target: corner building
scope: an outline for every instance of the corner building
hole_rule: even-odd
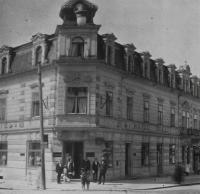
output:
[[[152,59],[150,52],[137,53],[134,44],[122,45],[116,42],[117,39],[114,34],[97,34],[101,26],[94,24],[93,19],[97,10],[97,6],[85,0],[70,0],[61,7],[60,16],[63,21],[63,25],[58,25],[54,34],[48,35],[39,33],[33,36],[30,42],[16,47],[2,46],[0,52],[0,168],[4,177],[8,179],[17,179],[30,180],[34,179],[40,158],[40,129],[39,98],[37,67],[40,62],[42,66],[42,83],[43,87],[45,159],[47,181],[52,181],[56,179],[55,165],[62,158],[64,163],[68,157],[72,157],[75,164],[75,178],[79,177],[80,164],[83,157],[88,156],[91,162],[95,156],[100,160],[102,156],[106,156],[109,166],[107,175],[108,179],[118,179],[126,177],[160,176],[172,174],[176,163],[180,162],[184,165],[189,164],[192,173],[196,173],[199,167],[200,91],[200,81],[198,77],[191,75],[190,68],[187,63],[176,70],[175,64],[165,65],[163,58]]]

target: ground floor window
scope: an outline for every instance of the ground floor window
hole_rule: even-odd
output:
[[[141,165],[144,166],[148,166],[149,164],[149,143],[142,143],[141,150]]]
[[[6,141],[4,142],[0,142],[0,165],[7,165],[7,151],[8,145]]]
[[[105,149],[103,149],[103,155],[107,162],[108,166],[109,167],[113,167],[113,142],[111,141],[107,141],[103,144],[105,145]]]
[[[175,164],[175,148],[176,148],[175,144],[170,144],[169,147],[169,163],[171,164]]]
[[[28,141],[28,166],[30,167],[34,167],[39,166],[39,165],[41,161],[41,154],[40,145],[40,141]]]

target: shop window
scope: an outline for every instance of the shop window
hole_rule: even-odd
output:
[[[158,124],[161,125],[163,124],[163,105],[158,105]]]
[[[36,53],[36,57],[35,55],[36,58],[35,63],[36,67],[37,65],[42,63],[42,49],[40,45],[38,48],[37,46]]]
[[[171,127],[175,127],[175,108],[173,106],[171,109],[170,121]]]
[[[7,151],[8,147],[7,142],[0,142],[0,165],[2,166],[7,165]]]
[[[69,87],[67,93],[66,110],[67,113],[80,114],[87,114],[87,109],[88,89],[85,87]]]
[[[28,166],[31,167],[35,167],[40,165],[41,161],[41,152],[40,141],[28,141]]]
[[[174,144],[170,144],[172,145],[169,145],[169,163],[171,164],[175,164],[175,152],[176,146]]]
[[[73,39],[72,42],[72,56],[75,57],[84,57],[84,40],[82,38],[78,37],[77,37]]]
[[[107,162],[108,167],[111,167],[109,168],[113,167],[113,142],[111,141],[106,141],[104,144],[105,148],[103,150],[103,155]]]
[[[32,95],[32,117],[40,116],[40,105],[39,96],[39,92],[33,92]]]
[[[127,100],[127,118],[128,120],[132,120],[133,118],[133,97],[129,97],[128,95]]]
[[[148,101],[144,101],[144,122],[149,122],[149,102]]]
[[[7,58],[5,56],[2,60],[1,69],[1,73],[2,75],[6,73],[7,62]]]
[[[108,92],[107,90],[106,95],[106,116],[112,116],[113,114],[113,93],[112,92]]]
[[[0,122],[6,121],[6,98],[0,98]]]
[[[141,165],[144,166],[148,166],[149,164],[149,143],[142,143],[141,150]]]

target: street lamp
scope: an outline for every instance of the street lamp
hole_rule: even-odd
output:
[[[41,149],[41,185],[43,190],[47,189],[46,188],[45,171],[45,157],[44,140],[44,135],[43,118],[43,104],[42,95],[43,97],[42,92],[42,83],[41,79],[42,81],[41,72],[41,62],[39,62],[38,65],[38,71],[39,87],[39,101],[40,107],[39,105],[40,109],[40,132],[41,144],[40,142],[41,146],[40,145]]]

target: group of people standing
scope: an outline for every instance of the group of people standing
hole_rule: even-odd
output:
[[[101,161],[98,161],[95,157],[93,163],[92,161],[92,166],[90,160],[86,157],[87,158],[83,159],[80,165],[80,175],[82,187],[84,190],[86,184],[88,190],[91,179],[94,179],[93,180],[93,182],[98,182],[98,184],[103,184],[105,183],[105,179],[106,173],[108,166],[106,161],[104,157],[102,157]],[[70,158],[66,163],[64,166],[62,163],[62,161],[58,161],[60,162],[56,165],[57,179],[57,184],[61,183],[61,178],[66,182],[70,182],[71,178],[75,175],[74,170],[75,172],[74,164],[73,160]],[[92,174],[92,178],[91,177]]]
[[[67,163],[63,165],[62,162],[62,160],[59,161],[56,166],[57,178],[57,183],[60,184],[61,182],[61,177],[64,181],[65,182],[70,182],[71,178],[73,178],[74,174],[74,163],[71,158],[66,162]]]

